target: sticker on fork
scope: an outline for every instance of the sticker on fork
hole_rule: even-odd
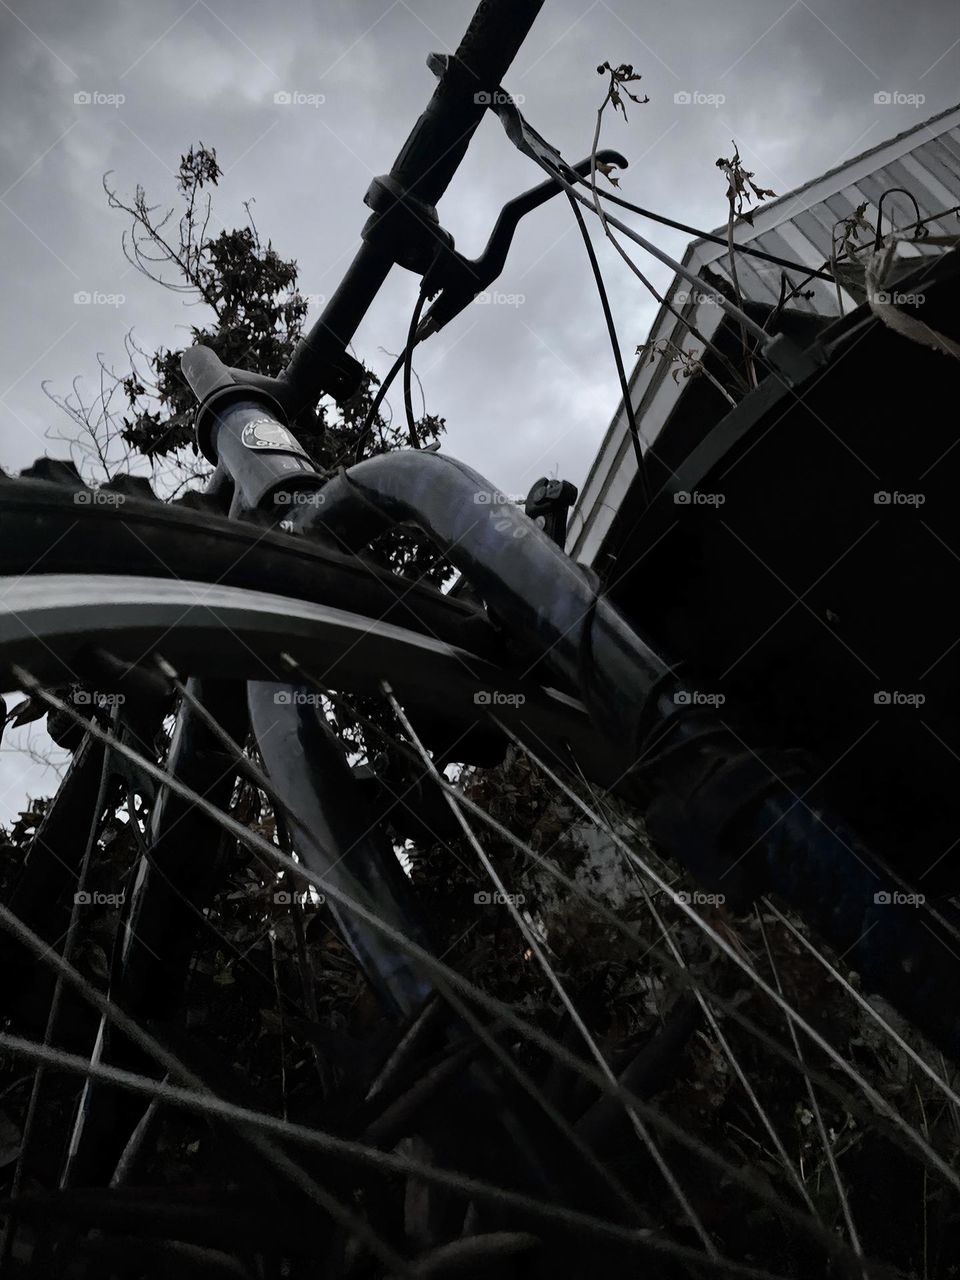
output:
[[[273,419],[263,417],[251,420],[243,427],[241,439],[244,446],[251,449],[294,452],[304,456],[309,456],[293,435],[283,426]]]

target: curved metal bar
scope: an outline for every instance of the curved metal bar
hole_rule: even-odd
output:
[[[644,703],[635,691],[649,689],[670,675],[670,668],[626,623],[620,614],[599,594],[596,576],[570,559],[524,512],[472,469],[448,457],[410,450],[375,457],[339,474],[320,491],[323,500],[297,514],[304,530],[325,530],[350,550],[358,550],[380,531],[400,523],[415,523],[437,543],[483,597],[491,613],[509,627],[511,635],[544,659],[565,684],[579,691],[600,725],[628,750],[637,743]]]
[[[484,598],[490,611],[551,668],[578,688],[590,711],[626,757],[648,803],[647,821],[656,841],[710,887],[724,891],[729,904],[742,908],[769,889],[779,893],[841,951],[852,950],[874,986],[954,1057],[960,1057],[960,1019],[947,995],[960,981],[960,958],[935,936],[917,904],[891,901],[886,881],[863,842],[818,800],[803,802],[814,775],[811,763],[792,752],[764,762],[711,714],[691,711],[692,698],[679,677],[599,594],[594,577],[572,561],[529,519],[476,473],[451,459],[410,451],[377,457],[341,473],[321,491],[325,499],[303,522],[319,525],[355,550],[385,527],[412,521],[432,537]]]
[[[590,762],[590,778],[606,786],[616,777],[616,755],[596,731],[581,704],[563,692],[541,687],[531,673],[515,673],[434,635],[424,635],[362,613],[223,584],[104,574],[48,574],[0,578],[0,679],[15,687],[14,664],[29,664],[33,674],[48,687],[71,683],[79,649],[101,648],[132,664],[158,652],[185,674],[218,678],[287,680],[291,669],[278,658],[286,652],[307,672],[324,671],[324,679],[336,689],[378,693],[381,676],[387,675],[405,703],[441,707],[447,721],[470,725],[481,717],[481,705],[495,705],[500,719],[519,729],[526,725],[542,739],[570,744],[579,757]]]
[[[881,195],[877,206],[878,212],[877,225],[874,246],[874,252],[879,252],[883,242],[882,227],[883,223],[883,206],[888,197],[897,194],[903,194],[912,202],[916,216],[914,224],[914,240],[924,238],[924,230],[921,218],[921,212],[915,195],[907,189],[900,187],[892,187],[885,190]]]

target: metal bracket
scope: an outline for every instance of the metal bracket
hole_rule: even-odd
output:
[[[776,370],[791,388],[801,385],[826,364],[825,354],[816,346],[803,348],[793,339],[784,334],[779,334],[772,338],[763,348],[763,356]]]
[[[364,197],[364,202],[374,211],[361,232],[364,242],[374,242],[399,265],[420,275],[425,275],[439,252],[452,252],[455,240],[440,224],[436,208],[415,196],[391,175],[381,175],[373,179]]]
[[[543,477],[537,481],[531,489],[524,504],[525,514],[539,523],[549,537],[561,548],[565,546],[567,525],[569,511],[578,496],[578,488],[569,482]]]

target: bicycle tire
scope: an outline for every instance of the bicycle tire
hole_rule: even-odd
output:
[[[350,655],[349,675],[359,677],[371,664],[371,646],[387,646],[372,668],[393,674],[394,658],[413,659],[406,679],[413,689],[429,680],[432,694],[459,684],[464,715],[480,715],[469,689],[478,681],[501,688],[520,687],[505,668],[462,647],[465,635],[489,653],[507,653],[494,627],[473,607],[404,581],[357,557],[257,526],[228,522],[204,506],[159,504],[140,483],[125,480],[95,492],[74,483],[68,469],[50,466],[45,477],[0,478],[0,680],[11,674],[26,648],[34,651],[29,671],[45,684],[56,685],[73,675],[72,655],[85,645],[104,643],[114,655],[131,662],[161,644],[192,675],[189,655],[200,652],[202,674],[243,676],[262,678],[265,652],[258,652],[255,631],[266,618],[266,643],[278,650],[287,641],[296,654],[299,642],[329,631],[333,645]],[[592,735],[584,710],[566,695],[545,692],[540,701],[532,685],[523,714],[551,736],[569,720],[572,734]],[[358,614],[340,607],[361,603],[370,613]],[[404,618],[411,626],[396,626],[394,618]],[[277,595],[279,585],[297,594]],[[507,703],[504,720],[515,720]],[[190,597],[201,587],[201,603]],[[231,654],[230,635],[239,642]]]
[[[254,524],[229,520],[218,513],[214,504],[197,495],[176,503],[160,502],[144,479],[124,475],[96,490],[84,485],[71,466],[42,459],[19,478],[0,476],[0,575],[16,577],[39,574],[87,573],[111,564],[117,572],[137,576],[177,578],[262,590],[362,613],[465,648],[480,657],[505,658],[505,644],[495,628],[478,608],[386,571],[367,558],[346,554],[334,547]]]

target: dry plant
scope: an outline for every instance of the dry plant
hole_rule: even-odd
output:
[[[737,145],[734,140],[732,158],[717,158],[716,165],[724,174],[727,180],[726,198],[728,203],[727,240],[731,279],[738,308],[743,309],[743,300],[737,273],[735,247],[733,236],[735,224],[742,221],[752,226],[754,210],[747,208],[755,197],[758,201],[775,197],[776,193],[771,189],[765,189],[754,183],[754,173],[744,168]],[[746,330],[741,326],[742,341],[748,380],[751,386],[757,386],[757,378]]]

